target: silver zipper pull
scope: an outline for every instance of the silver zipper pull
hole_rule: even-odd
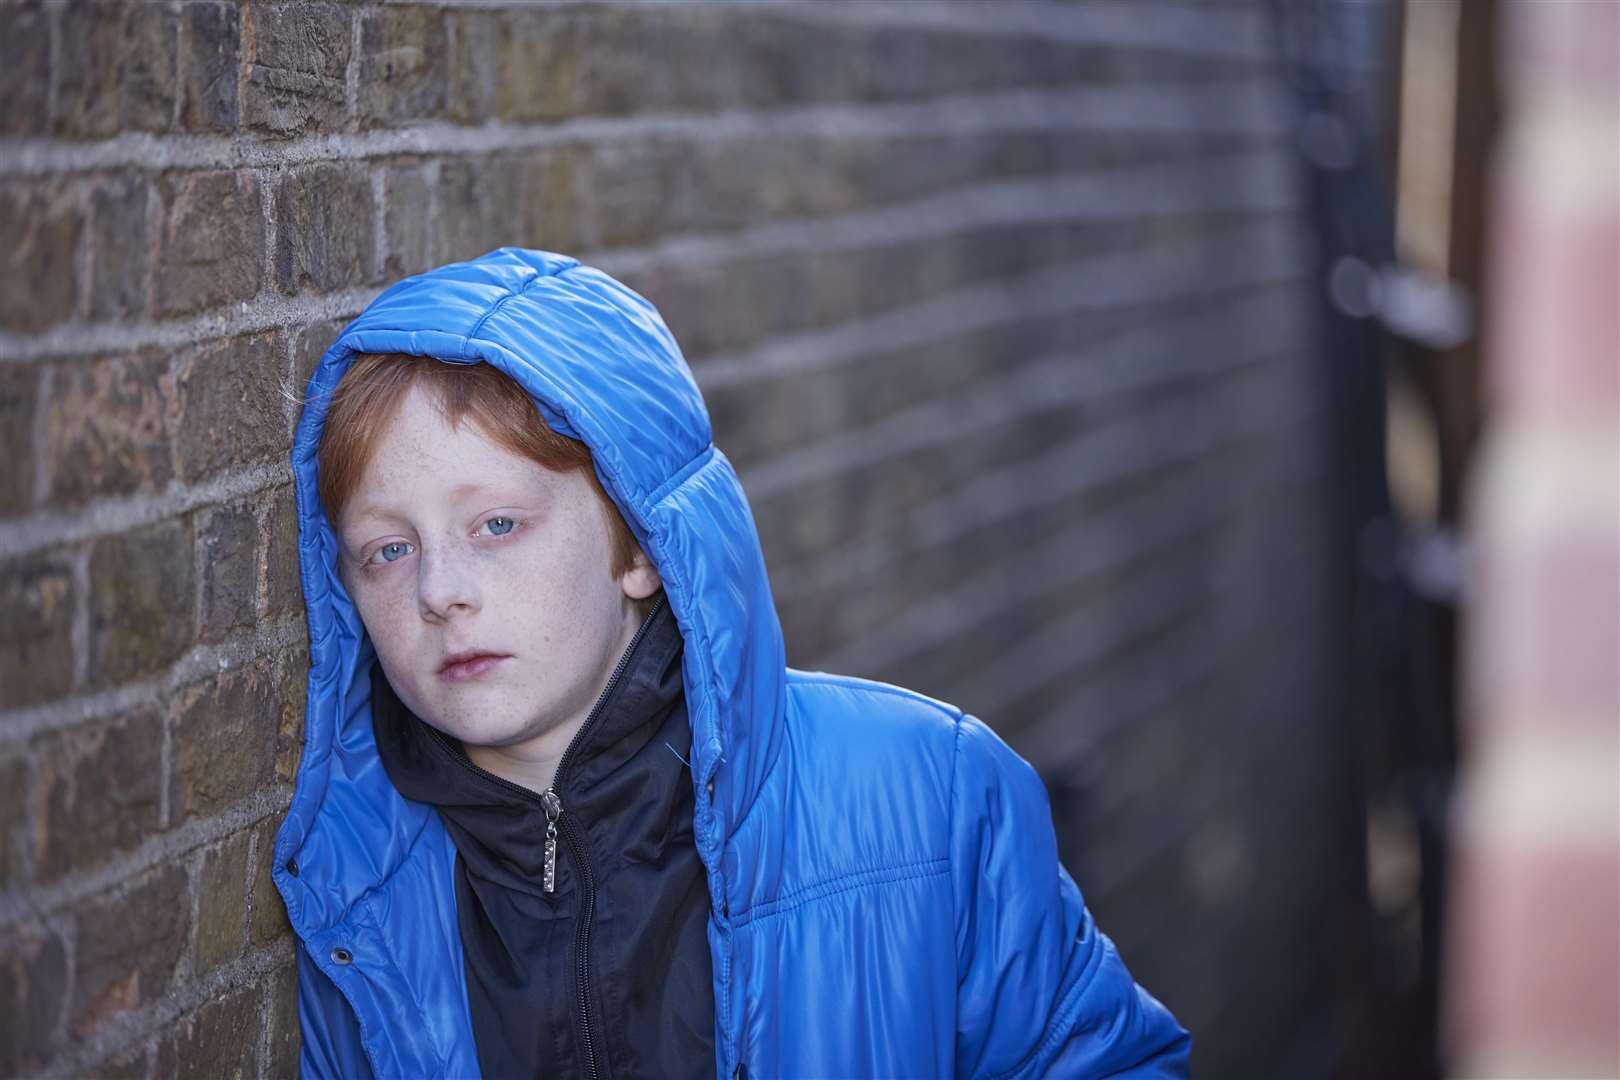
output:
[[[543,876],[543,889],[547,895],[555,892],[555,878],[558,830],[557,822],[563,810],[562,803],[553,789],[549,788],[541,794],[541,802],[547,818],[545,838]]]

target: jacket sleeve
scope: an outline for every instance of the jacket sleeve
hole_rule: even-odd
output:
[[[1134,982],[1110,940],[1094,924],[1076,885],[1058,861],[1055,836],[1044,786],[1032,768],[978,719],[964,716],[957,730],[952,787],[951,846],[958,980],[956,1047],[959,1077],[1187,1078],[1190,1038],[1164,1006]]]
[[[371,1080],[373,1074],[363,1047],[358,1021],[350,1004],[328,977],[312,961],[304,944],[301,940],[297,946],[298,968],[298,1010],[301,1032],[299,1075],[304,1080]]]

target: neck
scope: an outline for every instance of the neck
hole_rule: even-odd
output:
[[[528,789],[538,794],[548,789],[554,780],[556,771],[568,746],[583,723],[584,717],[580,718],[533,741],[510,747],[497,747],[462,744],[467,758],[480,768],[509,782]]]

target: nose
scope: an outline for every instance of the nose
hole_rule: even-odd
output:
[[[419,563],[418,594],[421,617],[430,621],[442,621],[459,614],[468,614],[478,611],[481,600],[476,579],[463,560],[456,558],[453,552],[438,551],[423,551]]]

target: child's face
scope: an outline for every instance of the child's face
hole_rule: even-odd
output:
[[[610,534],[601,502],[584,473],[556,473],[491,441],[470,418],[453,430],[424,390],[412,388],[337,522],[343,580],[362,618],[390,683],[403,703],[426,722],[471,746],[509,747],[555,757],[589,710],[642,619],[633,601],[652,595],[660,585],[657,573],[645,561],[618,578],[611,573]]]

